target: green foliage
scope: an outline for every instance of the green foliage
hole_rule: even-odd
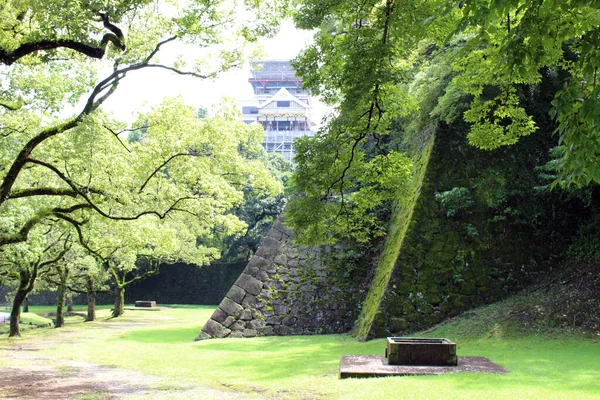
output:
[[[470,213],[469,209],[475,204],[470,193],[469,189],[462,187],[455,187],[450,190],[439,193],[436,193],[435,198],[440,204],[447,217],[463,218]]]
[[[600,216],[596,215],[595,217],[581,225],[578,233],[567,251],[567,256],[571,259],[576,261],[599,262],[600,260],[600,229],[598,229],[600,222]]]
[[[599,90],[596,77],[600,62],[600,11],[596,2],[546,0],[539,2],[491,2],[477,0],[458,4],[437,1],[421,3],[392,1],[359,3],[306,1],[299,8],[295,17],[298,27],[318,29],[315,42],[296,61],[295,66],[307,87],[337,107],[337,116],[325,130],[331,138],[328,145],[314,144],[310,152],[313,159],[323,153],[322,167],[334,176],[330,183],[343,176],[335,161],[347,166],[354,161],[353,154],[368,140],[377,141],[386,134],[393,121],[411,114],[408,132],[419,132],[431,116],[450,124],[462,116],[469,125],[469,143],[481,149],[491,150],[514,144],[540,128],[526,102],[522,87],[537,85],[549,76],[560,76],[564,84],[554,96],[552,115],[557,125],[559,161],[557,180],[580,186],[600,181],[599,143],[600,109],[597,101]],[[320,196],[329,196],[329,186],[325,187]]]
[[[121,289],[133,280],[140,259],[151,262],[183,260],[201,265],[219,256],[220,233],[224,236],[239,233],[246,225],[229,211],[244,201],[243,185],[251,180],[254,189],[270,196],[278,195],[282,186],[265,168],[264,161],[255,156],[260,148],[261,132],[240,122],[235,105],[224,102],[211,118],[198,119],[198,112],[175,99],[168,100],[139,119],[132,129],[102,112],[102,106],[128,75],[144,69],[160,70],[200,78],[214,77],[219,73],[239,64],[247,44],[259,36],[273,33],[286,10],[287,1],[196,1],[176,2],[157,0],[81,1],[3,1],[0,12],[0,61],[5,67],[0,87],[0,221],[1,274],[14,275],[21,272],[15,260],[22,246],[33,248],[29,253],[38,254],[38,247],[47,245],[39,229],[63,231],[67,242],[76,240],[110,273],[115,289]],[[82,262],[77,267],[82,274],[86,270],[101,284],[103,277],[94,263]],[[186,64],[176,53],[194,53],[192,44],[201,49],[200,59]],[[162,62],[158,60],[164,47],[180,43]]]
[[[383,235],[385,231],[378,218],[377,212],[379,207],[387,201],[403,196],[405,184],[409,177],[412,163],[409,158],[398,152],[391,152],[385,156],[380,155],[366,161],[364,151],[348,149],[352,154],[345,154],[352,160],[351,164],[341,160],[330,164],[328,155],[320,153],[321,157],[311,157],[313,145],[328,146],[328,135],[313,139],[305,138],[297,141],[297,168],[293,180],[295,190],[301,194],[292,201],[286,213],[287,221],[298,231],[300,241],[307,244],[322,243],[332,244],[341,239],[352,238],[363,243],[374,237]],[[324,168],[328,164],[333,170]]]
[[[471,1],[462,7],[463,17],[456,30],[470,34],[465,56],[462,65],[462,83],[468,91],[476,96],[471,113],[479,116],[468,115],[469,120],[475,123],[471,132],[471,141],[480,148],[492,148],[497,145],[513,143],[519,136],[531,133],[535,127],[523,111],[523,106],[510,93],[516,85],[538,83],[545,71],[543,67],[567,70],[570,76],[563,88],[554,97],[552,114],[558,123],[559,142],[561,154],[561,165],[559,179],[581,186],[600,179],[600,171],[597,166],[598,141],[597,136],[598,116],[596,76],[600,58],[597,50],[600,39],[598,3],[579,1],[547,1],[532,3]],[[501,102],[496,110],[504,110],[501,114],[493,113],[500,124],[482,118],[489,112],[485,102],[478,99],[478,95],[485,86],[492,84],[502,87],[505,93],[498,94],[492,101]]]

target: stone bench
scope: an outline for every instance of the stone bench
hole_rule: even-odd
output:
[[[135,301],[135,307],[151,308],[155,308],[156,306],[156,301]]]

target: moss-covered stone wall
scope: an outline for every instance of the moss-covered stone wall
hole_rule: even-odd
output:
[[[340,248],[299,246],[294,243],[291,231],[278,219],[251,260],[196,338],[198,340],[212,338],[312,334],[340,333],[350,331],[366,292],[360,288],[362,279],[354,280],[355,276],[347,276],[337,273],[334,264],[340,262],[344,251]]]
[[[531,135],[513,146],[492,151],[481,151],[469,145],[466,139],[467,127],[432,123],[424,132],[407,144],[414,161],[412,179],[392,211],[388,233],[381,248],[375,242],[370,250],[360,252],[368,258],[345,260],[343,248],[306,248],[294,244],[291,232],[278,221],[242,274],[197,338],[329,333],[351,332],[359,340],[408,333],[424,329],[475,306],[495,301],[530,282],[534,274],[544,270],[547,261],[564,250],[569,235],[576,232],[578,212],[551,193],[539,193],[535,188],[539,181],[536,167],[545,163],[553,141],[550,135]]]
[[[420,162],[427,167],[421,184],[413,188],[415,196],[403,207],[410,207],[415,202],[405,236],[397,238],[391,233],[386,240],[401,244],[393,267],[382,257],[378,266],[377,276],[383,270],[390,274],[384,293],[373,300],[371,293],[378,289],[375,280],[363,311],[369,310],[370,315],[361,315],[355,333],[358,339],[396,335],[423,329],[474,306],[497,300],[526,282],[550,255],[553,244],[548,233],[552,231],[553,220],[543,199],[534,192],[536,177],[534,166],[543,164],[549,147],[543,138],[526,138],[513,147],[489,152],[480,151],[468,145],[462,130],[441,125],[436,129],[435,143],[429,156],[423,149],[419,156],[429,158],[428,162]],[[405,224],[406,209],[399,207],[394,211],[390,229],[393,234],[398,224]]]
[[[353,335],[360,340],[366,340],[371,330],[373,323],[385,294],[403,243],[407,237],[406,233],[410,225],[415,207],[419,198],[423,181],[430,157],[434,142],[434,136],[432,135],[423,142],[413,158],[414,163],[411,180],[407,188],[407,193],[394,206],[389,228],[383,248],[377,262],[376,270],[356,324],[353,330]]]

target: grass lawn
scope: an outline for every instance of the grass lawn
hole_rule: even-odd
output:
[[[600,399],[600,337],[573,333],[552,337],[546,334],[515,334],[508,325],[483,325],[459,319],[425,334],[432,337],[447,337],[458,342],[458,354],[485,356],[509,370],[511,375],[497,375],[474,373],[434,376],[400,377],[338,380],[339,362],[341,354],[382,354],[385,346],[383,339],[366,342],[357,342],[347,335],[272,337],[212,340],[193,342],[194,338],[215,307],[174,307],[151,313],[128,310],[124,318],[108,319],[108,309],[98,310],[99,322],[84,323],[74,317],[67,318],[67,326],[61,330],[43,329],[28,332],[20,339],[0,338],[0,349],[31,341],[48,341],[39,356],[85,361],[137,371],[164,378],[158,387],[175,396],[177,385],[192,385],[229,391],[244,398],[328,399]],[[50,340],[55,336],[65,335],[70,335],[67,341]]]

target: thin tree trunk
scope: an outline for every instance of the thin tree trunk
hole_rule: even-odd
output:
[[[57,267],[60,275],[60,282],[58,299],[57,306],[56,319],[55,328],[59,328],[64,326],[64,306],[66,298],[68,275],[69,277],[69,269],[65,266],[61,267]]]
[[[87,316],[86,321],[94,321],[96,316],[95,314],[96,304],[96,292],[94,286],[93,280],[89,277],[87,279]]]
[[[27,295],[24,301],[23,308],[23,313],[29,312],[29,304],[28,297]]]
[[[61,283],[59,287],[59,291],[57,305],[56,317],[55,328],[59,328],[63,326],[64,324],[64,315],[63,313],[65,297],[65,287],[61,278]]]
[[[118,317],[124,314],[124,293],[125,289],[123,287],[117,286],[116,285],[115,292],[115,302],[112,314],[112,317]]]
[[[67,294],[66,298],[67,308],[67,312],[72,313],[73,311],[73,304],[72,293],[71,295]]]
[[[10,317],[10,326],[9,337],[20,337],[19,323],[20,317],[21,306],[27,295],[27,292],[21,289],[21,286],[17,291],[14,298],[11,312]]]

